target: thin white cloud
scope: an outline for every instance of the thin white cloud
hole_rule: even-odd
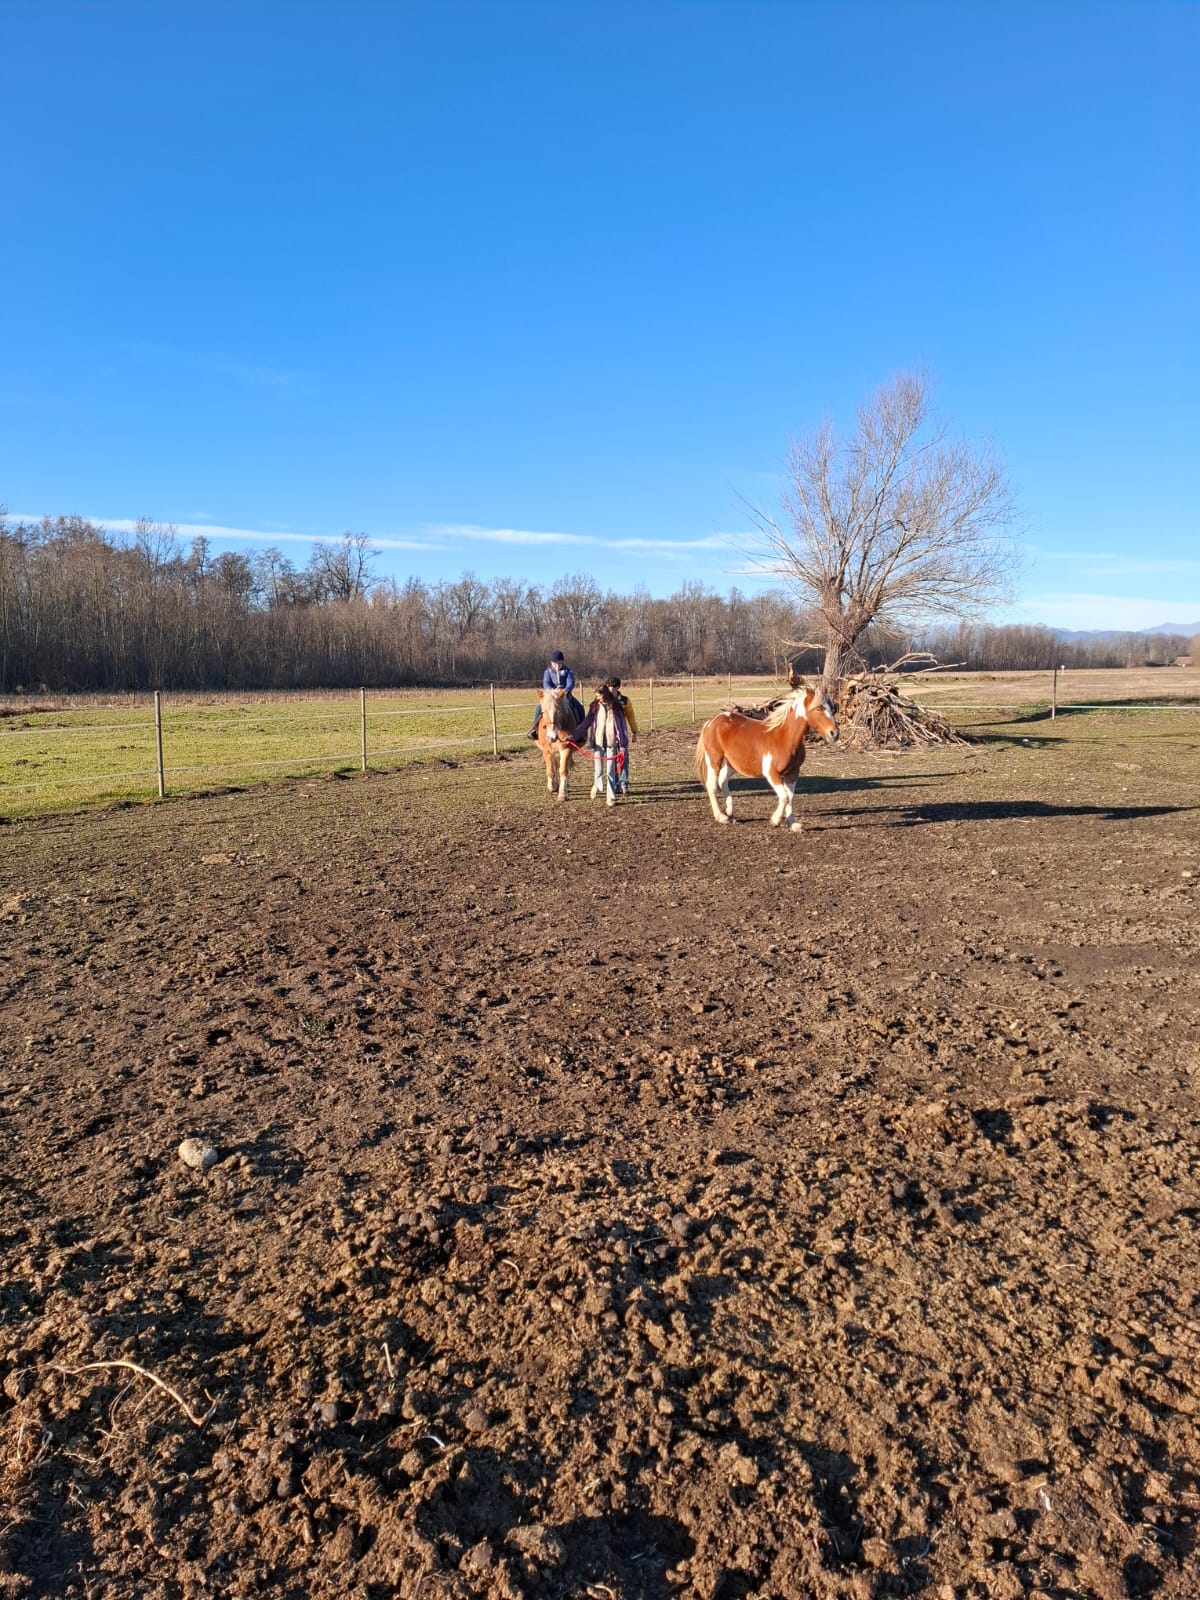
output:
[[[182,539],[201,537],[216,541],[248,542],[260,545],[291,543],[311,545],[319,541],[335,542],[342,537],[342,532],[315,534],[282,531],[276,528],[265,530],[246,529],[208,523],[181,522],[170,524]],[[370,545],[381,550],[430,550],[442,548],[439,544],[426,541],[379,536],[368,536]],[[112,532],[132,534],[136,527],[135,520],[90,516],[88,520]],[[14,514],[11,520],[35,522],[40,521],[40,517],[25,517]]]
[[[556,532],[484,527],[479,525],[459,524],[427,524],[424,531],[436,537],[471,541],[478,541],[528,547],[563,545],[586,545],[594,542],[584,536]]]
[[[726,548],[725,542],[718,534],[690,540],[675,540],[640,538],[633,537],[607,541],[595,541],[615,549],[643,549],[670,553],[675,552],[683,553],[696,550]]]
[[[609,538],[600,536],[505,528],[491,528],[470,524],[427,524],[424,531],[439,537],[467,542],[477,541],[523,547],[567,546],[603,550],[642,550],[666,553],[724,548],[727,542],[725,536],[717,534],[691,539],[659,539],[631,536]]]
[[[445,547],[436,541],[426,541],[369,535],[369,543],[374,548],[388,550],[439,550]]]
[[[709,551],[738,555],[736,538],[719,532],[688,539],[676,539],[635,536],[606,537],[565,533],[560,531],[492,528],[471,524],[422,524],[416,537],[376,534],[367,535],[372,548],[382,551],[451,551],[478,542],[528,549],[555,548],[617,553],[648,553],[674,562],[695,560],[698,553]],[[266,522],[261,530],[212,523],[204,512],[193,512],[189,521],[172,524],[181,540],[202,537],[213,542],[251,543],[262,546],[294,543],[306,545],[341,538],[341,532],[325,533],[292,532],[278,523]],[[89,520],[113,532],[129,535],[137,528],[134,519],[90,516]],[[39,522],[41,517],[13,514],[13,521]]]

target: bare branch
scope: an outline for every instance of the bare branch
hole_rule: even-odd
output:
[[[173,1399],[190,1422],[198,1429],[202,1429],[215,1413],[217,1401],[213,1401],[206,1412],[201,1415],[195,1414],[177,1391],[153,1373],[132,1361],[122,1359],[89,1363],[74,1369],[52,1363],[54,1369],[72,1377],[91,1370],[118,1369],[127,1369],[148,1380]]]

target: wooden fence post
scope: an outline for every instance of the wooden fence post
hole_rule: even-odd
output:
[[[691,717],[694,725],[696,718],[695,678],[694,673],[690,675],[691,695]]]
[[[652,733],[655,727],[654,704],[654,680],[652,676],[649,681],[649,729]]]
[[[165,797],[165,785],[161,707],[161,691],[155,690],[154,696],[157,766],[157,775],[158,797],[161,801]]]
[[[1057,711],[1057,684],[1058,668],[1056,665],[1052,673],[1052,699],[1051,720],[1055,720]]]
[[[367,733],[365,687],[360,687],[360,723],[361,745],[361,770],[366,773],[367,767]]]
[[[496,707],[495,686],[493,681],[490,685],[490,705],[493,752],[494,757],[498,757],[498,737]]]

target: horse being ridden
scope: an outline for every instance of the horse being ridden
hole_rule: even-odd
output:
[[[793,818],[793,801],[796,784],[805,755],[805,738],[810,729],[827,743],[837,742],[839,735],[832,706],[822,689],[809,687],[791,671],[789,678],[790,692],[764,720],[733,712],[721,713],[702,727],[696,750],[695,765],[698,778],[704,783],[716,822],[725,823],[732,818],[732,797],[729,786],[730,770],[747,777],[764,777],[779,799],[770,821],[773,827],[785,820],[793,831],[800,831],[801,823]],[[718,806],[718,791],[724,800],[724,813]]]
[[[568,793],[568,776],[575,748],[572,741],[578,722],[571,696],[565,687],[539,691],[540,714],[537,726],[537,741],[545,762],[548,792],[553,793],[557,787],[558,800],[566,801]]]

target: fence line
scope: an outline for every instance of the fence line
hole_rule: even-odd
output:
[[[210,715],[192,702],[173,716],[155,691],[155,721],[42,726],[24,721],[22,727],[0,721],[0,756],[5,752],[4,740],[73,734],[82,747],[91,734],[154,732],[156,766],[45,780],[11,782],[0,778],[0,796],[88,788],[100,797],[131,792],[105,787],[140,779],[152,791],[156,776],[159,798],[166,797],[168,779],[237,772],[291,769],[298,778],[316,768],[360,766],[365,773],[373,762],[398,767],[406,758],[491,747],[494,756],[520,751],[535,694],[497,700],[493,685],[475,703],[441,702],[434,698],[417,705],[381,704],[369,711],[367,690],[347,691],[347,709],[273,716],[271,701],[212,704]],[[301,750],[286,757],[259,756],[246,760],[169,763],[172,739],[185,731],[217,743],[258,737],[267,748],[278,730],[299,725],[338,724],[348,733],[358,717],[359,751],[316,753]],[[663,721],[676,728],[696,723],[716,708],[732,705],[734,692],[769,697],[775,686],[761,680],[727,681],[724,693],[704,692],[710,685],[685,676],[666,680],[627,680],[625,687],[643,703],[643,731],[662,731]],[[1200,710],[1200,703],[1051,702],[1050,698],[1003,702],[949,702],[939,697],[936,703],[943,714],[1026,711],[1043,715],[1076,712],[1134,713]],[[370,745],[368,725],[381,734],[383,722],[415,715],[436,723],[442,718],[469,716],[491,726],[488,733],[449,732],[399,743]],[[84,715],[87,708],[49,707],[23,716]],[[496,713],[521,711],[520,725],[509,726]],[[395,691],[376,691],[382,699]]]

